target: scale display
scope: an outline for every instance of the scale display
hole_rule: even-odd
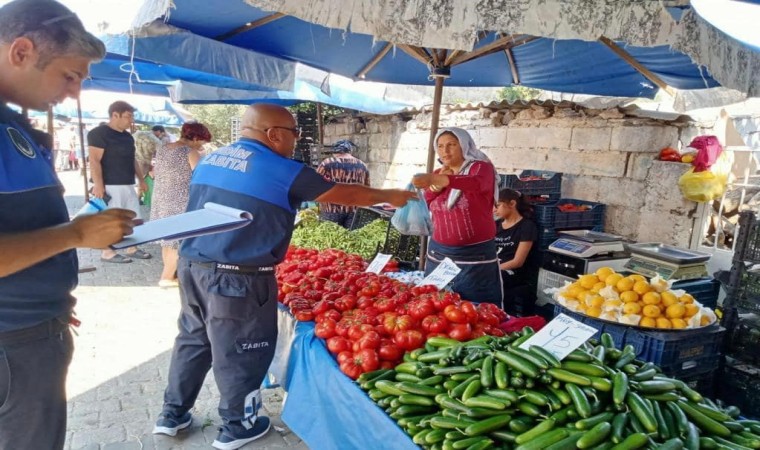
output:
[[[646,258],[639,255],[633,255],[624,267],[631,271],[651,278],[658,275],[665,280],[675,279],[680,280],[685,280],[699,278],[703,277],[707,275],[707,269],[705,263],[701,263],[688,265],[679,265]]]
[[[621,241],[609,241],[591,242],[583,240],[578,240],[571,238],[560,238],[549,245],[549,250],[558,253],[583,258],[588,258],[599,254],[619,252],[625,250]]]

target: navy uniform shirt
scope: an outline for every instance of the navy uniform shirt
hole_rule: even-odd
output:
[[[248,266],[269,266],[281,262],[285,255],[292,235],[297,207],[301,202],[313,200],[333,187],[334,183],[325,180],[312,169],[299,162],[284,157],[276,153],[259,141],[244,138],[208,155],[201,160],[195,170],[191,181],[188,211],[198,210],[208,201],[250,212],[254,218],[250,224],[232,231],[185,239],[180,250],[180,256],[193,261],[226,263]]]
[[[62,193],[62,187],[52,167],[44,157],[41,148],[32,138],[24,119],[10,110],[4,105],[0,105],[0,234],[25,232],[54,226],[70,221]],[[75,301],[70,292],[76,287],[78,266],[76,250],[69,250],[42,261],[28,268],[4,277],[0,277],[0,332],[21,329],[35,325],[70,312]],[[12,255],[1,255],[5,258],[12,258]]]

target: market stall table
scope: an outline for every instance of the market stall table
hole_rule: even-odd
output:
[[[340,371],[337,363],[329,353],[323,340],[314,336],[314,322],[296,322],[285,308],[279,308],[278,313],[278,323],[285,339],[278,340],[278,346],[282,343],[288,347],[279,349],[272,368],[286,358],[287,364],[283,387],[287,391],[281,416],[286,425],[312,449],[339,450],[348,448],[385,449],[390,446],[400,450],[418,448],[387,414],[372,402],[360,388]]]

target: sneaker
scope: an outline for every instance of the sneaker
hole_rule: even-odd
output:
[[[192,416],[190,412],[187,412],[179,417],[175,416],[170,413],[162,413],[157,421],[153,430],[153,434],[162,434],[170,436],[175,436],[179,430],[189,427],[192,422]]]
[[[224,425],[219,429],[219,433],[212,445],[214,448],[222,450],[232,450],[237,449],[265,435],[269,430],[271,426],[270,419],[264,416],[259,416],[251,429],[245,429],[242,425],[236,424],[228,424]]]

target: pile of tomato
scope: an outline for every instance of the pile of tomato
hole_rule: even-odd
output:
[[[497,326],[507,319],[507,315],[495,305],[484,303],[477,305],[462,299],[456,293],[440,292],[433,286],[412,286],[382,275],[364,272],[367,264],[359,256],[332,249],[320,251],[297,248],[290,248],[286,260],[277,267],[278,299],[289,308],[297,320],[316,322],[315,335],[326,340],[329,351],[335,355],[343,373],[354,379],[362,373],[378,369],[395,367],[401,360],[404,353],[423,346],[429,336],[444,336],[463,341],[486,335],[502,336],[504,332]]]

